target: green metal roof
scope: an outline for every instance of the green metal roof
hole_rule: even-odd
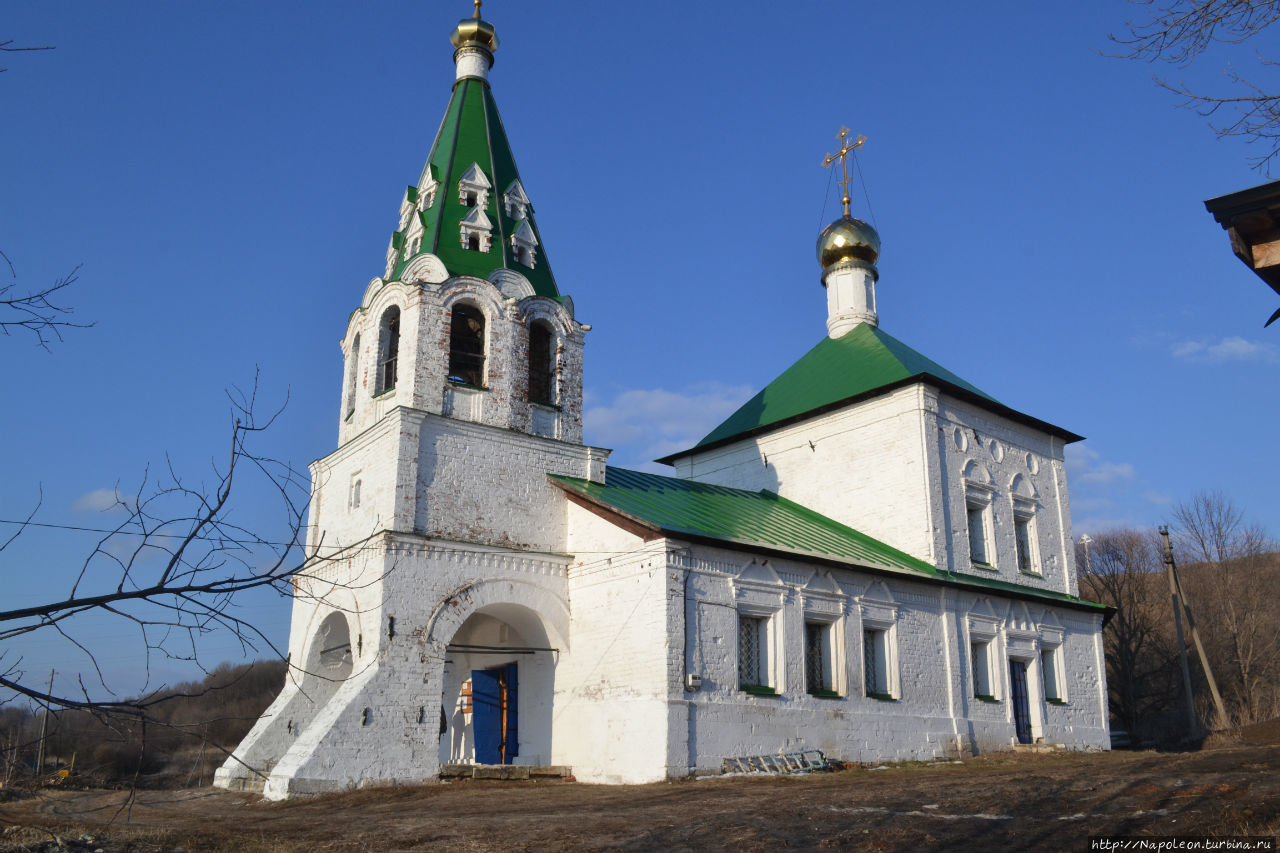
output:
[[[507,216],[502,196],[519,175],[498,110],[487,82],[470,76],[457,82],[422,173],[419,187],[431,176],[440,182],[433,205],[422,213],[425,229],[419,252],[436,254],[451,274],[487,277],[493,270],[506,267],[525,276],[539,296],[560,297],[531,205],[526,205],[526,217],[538,241],[533,268],[516,262],[510,239],[520,222]],[[459,180],[475,162],[491,183],[484,211],[494,228],[489,252],[478,252],[461,247],[460,222],[473,209],[462,204],[458,189]],[[411,258],[401,256],[394,272],[397,277]]]
[[[706,540],[864,568],[918,580],[946,583],[981,590],[1008,593],[1098,610],[1104,607],[1061,593],[1011,583],[942,572],[930,564],[768,490],[748,491],[608,466],[604,484],[566,476],[548,475],[551,481],[567,491],[642,526],[674,537]]]
[[[862,323],[836,340],[826,336],[818,344],[701,440],[694,448],[659,459],[666,463],[699,450],[724,444],[809,415],[916,380],[928,378],[952,392],[1002,414],[1073,441],[1081,437],[1011,409],[978,388],[877,327]]]

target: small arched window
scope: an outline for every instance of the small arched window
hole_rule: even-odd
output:
[[[359,361],[361,338],[359,332],[354,337],[348,360],[349,369],[346,392],[346,398],[344,410],[344,419],[350,418],[354,412],[356,403],[356,391],[359,380]]]
[[[485,335],[485,319],[483,313],[473,305],[459,304],[452,308],[448,377],[451,383],[484,387],[485,359],[484,351]]]
[[[380,325],[378,357],[378,371],[376,395],[396,388],[399,341],[400,309],[396,306],[391,306],[383,314]]]
[[[529,335],[528,392],[530,402],[555,405],[555,346],[554,335],[549,325],[543,321],[537,321],[530,326]]]

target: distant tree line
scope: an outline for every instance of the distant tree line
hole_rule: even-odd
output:
[[[260,661],[252,664],[219,666],[200,682],[184,683],[144,698],[149,710],[148,719],[139,720],[85,710],[55,710],[49,715],[44,743],[44,766],[38,778],[35,773],[43,709],[36,705],[0,707],[0,784],[48,783],[59,778],[58,770],[72,770],[58,784],[135,785],[142,787],[184,787],[210,784],[213,774],[283,687],[287,664],[283,661]]]
[[[1161,538],[1156,530],[1122,529],[1093,534],[1089,546],[1077,545],[1081,596],[1116,608],[1104,632],[1109,701],[1113,728],[1127,731],[1135,740],[1169,744],[1207,732],[1280,717],[1280,570],[1280,549],[1261,526],[1247,522],[1242,511],[1222,493],[1206,492],[1174,507],[1171,529],[1174,556],[1185,596],[1192,608],[1216,683],[1223,697],[1227,719],[1222,719],[1213,704],[1203,670],[1187,635],[1198,732],[1189,732],[1171,592],[1163,559]]]

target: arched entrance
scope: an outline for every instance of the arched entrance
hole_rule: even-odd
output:
[[[349,626],[346,614],[332,611],[323,621],[313,637],[306,656],[300,690],[310,703],[311,713],[323,706],[353,670],[353,653]]]
[[[464,620],[447,643],[444,670],[440,764],[460,763],[550,765],[555,672],[560,650],[556,637],[535,610],[520,604],[496,603],[480,606]]]

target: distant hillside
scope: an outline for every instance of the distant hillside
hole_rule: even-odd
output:
[[[184,787],[210,784],[213,773],[282,689],[288,665],[282,661],[261,661],[247,665],[222,664],[201,681],[185,683],[143,698],[152,721],[144,723],[80,711],[54,712],[50,717],[42,777],[52,777],[59,768],[69,767],[74,759],[75,780],[96,784],[120,784],[135,780],[142,787]],[[0,783],[30,781],[39,741],[40,712],[10,707],[0,709]]]

